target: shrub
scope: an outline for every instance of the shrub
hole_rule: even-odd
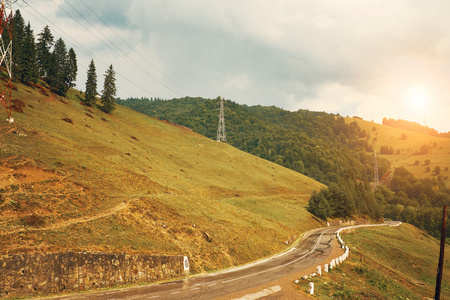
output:
[[[22,221],[25,225],[37,227],[45,224],[45,221],[43,217],[35,214],[31,214],[31,215],[23,217],[22,220]]]
[[[21,113],[23,113],[23,112],[25,105],[24,101],[18,99],[14,99],[12,100],[11,101],[11,110]]]
[[[430,147],[427,145],[425,144],[421,146],[420,149],[420,154],[428,154],[430,150]]]
[[[73,120],[69,118],[63,118],[62,120],[68,123],[73,124],[74,124]]]
[[[46,90],[42,89],[39,91],[42,95],[49,97],[48,96],[50,95]]]
[[[441,171],[441,168],[438,166],[436,166],[434,170],[434,173],[437,175],[439,175]]]
[[[391,147],[386,146],[382,145],[380,149],[380,154],[387,154],[391,155],[394,154],[394,149]]]

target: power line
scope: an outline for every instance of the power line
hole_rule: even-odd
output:
[[[74,7],[66,0],[66,3],[91,26],[105,39],[119,51],[119,53],[103,40],[96,36],[97,39],[110,49],[120,56],[120,53],[124,56],[125,59],[144,74],[151,78],[166,88],[178,95],[180,95],[179,93],[159,80],[153,75],[146,70],[129,56],[128,54],[123,51],[112,41],[93,25],[90,21],[86,19],[84,15],[82,14]],[[90,30],[82,24],[74,17],[60,5],[53,0],[52,1],[70,17],[83,27],[86,31]]]
[[[26,11],[30,14],[36,19],[40,21],[41,23],[45,25],[46,24],[42,20],[25,8],[26,7],[28,7],[32,9],[49,23],[57,29],[56,32],[68,39],[72,41],[73,43],[74,44],[78,46],[77,48],[85,54],[94,58],[106,67],[110,66],[94,54],[68,35],[65,32],[43,15],[37,10],[33,7],[28,4],[25,0],[22,1],[28,6],[20,6]],[[136,87],[149,94],[153,96],[155,96],[153,93],[145,89],[138,85],[119,73],[118,74],[119,76]],[[125,89],[120,88],[123,90]]]
[[[193,92],[182,86],[180,84],[173,80],[161,70],[148,60],[148,59],[135,49],[121,36],[111,27],[90,7],[82,0],[79,0],[107,27],[121,39],[129,48],[129,49],[133,50],[143,59],[150,65],[154,68],[160,72],[160,74],[167,78],[169,80],[176,85],[191,94],[195,94]]]

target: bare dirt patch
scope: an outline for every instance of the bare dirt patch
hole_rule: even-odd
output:
[[[54,172],[41,169],[36,167],[12,168],[8,166],[2,166],[0,169],[0,188],[3,188],[7,186],[14,185],[26,184],[43,181],[51,179],[58,177]]]

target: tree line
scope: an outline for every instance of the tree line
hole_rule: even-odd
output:
[[[365,184],[353,182],[345,182],[334,183],[318,192],[313,193],[308,204],[308,210],[319,218],[326,220],[330,217],[350,218],[357,213],[379,219],[383,217],[410,223],[436,237],[440,237],[440,226],[442,218],[442,208],[445,204],[449,205],[450,191],[446,186],[444,181],[428,178],[420,180],[402,166],[394,170],[393,175],[389,183],[379,186],[373,191]],[[347,188],[351,184],[356,185],[357,189]],[[450,236],[448,231],[446,236]]]
[[[49,87],[51,91],[61,96],[65,96],[70,88],[74,87],[78,71],[77,60],[76,54],[73,48],[67,49],[65,41],[61,38],[55,39],[48,25],[38,34],[36,40],[29,21],[26,25],[20,10],[16,10],[8,26],[11,26],[13,51],[12,50],[13,72],[13,76],[24,83],[31,85],[38,83],[39,80],[43,80]],[[115,72],[111,64],[104,74],[104,86],[100,99],[102,105],[98,107],[109,114],[115,108],[115,98],[117,90],[115,83]],[[97,77],[93,60],[92,59],[87,75],[85,99],[82,101],[89,106],[94,106],[98,97],[97,86]],[[2,38],[7,46],[11,39],[7,29],[2,32]]]
[[[424,126],[416,122],[408,121],[399,119],[397,120],[390,118],[383,118],[382,123],[384,125],[401,129],[404,129],[417,132],[422,133],[433,136],[441,137],[446,138],[450,138],[450,132],[439,133],[438,131],[432,128],[427,127],[429,126]]]
[[[49,27],[45,26],[36,41],[29,21],[25,26],[25,22],[19,10],[16,10],[12,19],[12,43],[14,48],[12,52],[13,68],[13,75],[18,79],[27,84],[36,84],[40,78],[44,78],[47,83],[50,87],[51,91],[59,95],[65,96],[69,88],[74,86],[78,71],[76,54],[73,48],[67,49],[65,41],[61,38],[56,40],[52,34]],[[6,29],[3,33],[3,38],[6,44],[9,44],[10,38]]]

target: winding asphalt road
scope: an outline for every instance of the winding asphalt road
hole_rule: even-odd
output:
[[[275,281],[282,278],[321,264],[326,259],[330,256],[332,249],[332,243],[335,238],[335,233],[343,227],[327,227],[308,231],[297,245],[286,252],[268,259],[247,265],[211,274],[203,275],[165,283],[103,291],[58,297],[52,297],[47,299],[78,299],[91,300],[106,299],[110,300],[117,299],[205,299],[226,298],[230,295]],[[243,299],[256,299],[270,295],[272,299],[281,299],[283,295],[276,297],[282,293],[280,285],[276,285],[259,293],[252,294]],[[399,223],[391,222],[384,225],[395,226]]]

